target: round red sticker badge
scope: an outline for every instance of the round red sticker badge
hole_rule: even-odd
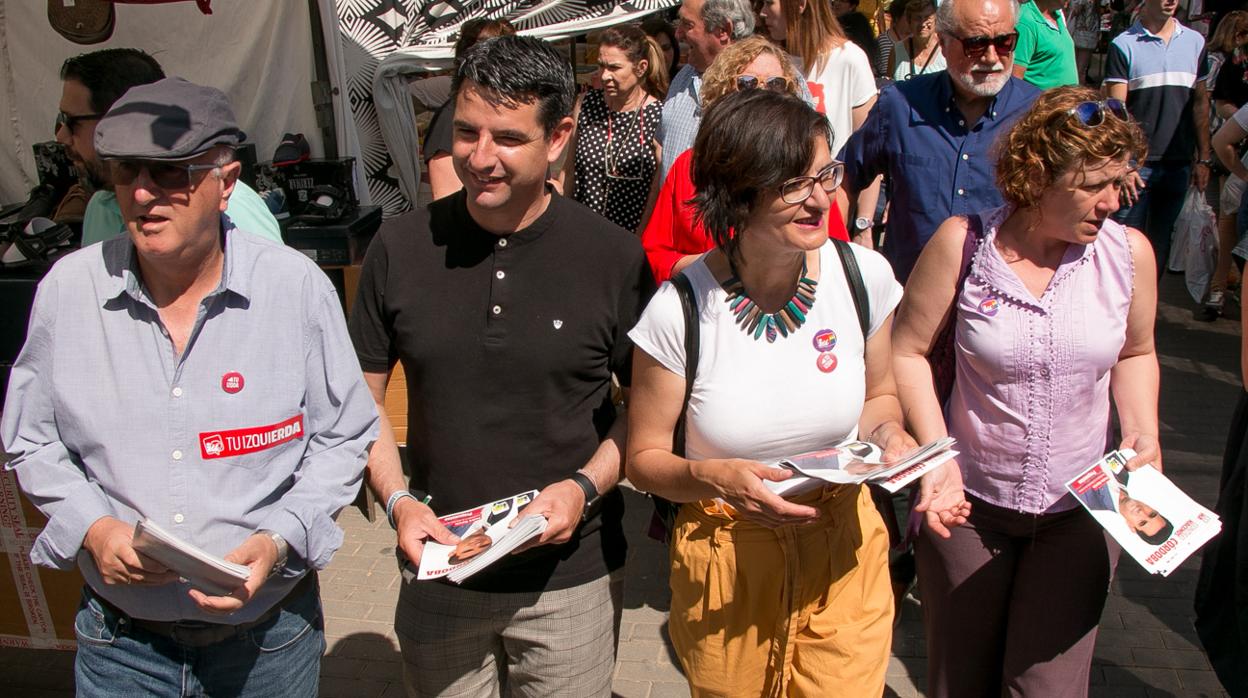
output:
[[[993,296],[989,296],[979,303],[979,309],[984,316],[992,317],[996,315],[1000,309],[1001,303],[997,297]]]
[[[818,357],[816,363],[819,370],[825,373],[830,373],[836,369],[838,361],[834,353],[830,352],[823,352]]]
[[[233,371],[223,375],[221,385],[223,391],[229,394],[235,394],[240,392],[244,387],[244,379],[241,373]]]
[[[815,333],[813,340],[813,344],[816,351],[825,352],[832,350],[835,346],[837,342],[837,335],[832,329],[822,329]]]

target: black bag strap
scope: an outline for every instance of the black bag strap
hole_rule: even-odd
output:
[[[691,281],[681,272],[671,276],[671,282],[676,289],[681,302],[684,320],[685,378],[685,391],[680,415],[675,426],[673,437],[673,453],[681,457],[685,456],[685,434],[686,416],[696,377],[700,353],[700,326],[698,320],[698,302]]]
[[[848,242],[839,239],[833,238],[853,300],[858,317],[860,329],[865,343],[870,327],[870,306],[869,297],[855,256]]]

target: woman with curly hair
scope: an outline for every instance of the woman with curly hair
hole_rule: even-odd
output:
[[[1066,489],[1065,483],[1103,456],[1109,444],[1111,396],[1124,437],[1115,446],[1137,450],[1127,470],[1149,463],[1160,469],[1158,405],[1159,371],[1153,336],[1157,289],[1154,255],[1147,237],[1110,219],[1135,162],[1144,160],[1148,143],[1122,103],[1085,88],[1065,87],[1046,91],[1000,142],[995,176],[1007,204],[1000,208],[948,219],[924,249],[909,280],[894,331],[894,367],[906,420],[920,443],[953,435],[961,456],[923,478],[918,510],[946,510],[950,500],[970,503],[966,524],[952,530],[931,514],[915,545],[929,651],[928,696],[1086,696],[1093,646],[1119,549]],[[947,404],[937,395],[929,355],[938,355],[943,341],[953,342],[956,371]]]
[[[827,485],[782,497],[767,487],[793,474],[766,464],[856,438],[873,441],[891,458],[916,447],[903,428],[891,369],[890,326],[902,290],[883,256],[859,246],[828,241],[823,224],[844,170],[831,152],[828,121],[798,98],[761,89],[722,96],[706,111],[693,148],[694,205],[716,248],[683,270],[698,307],[694,329],[701,338],[684,422],[685,448],[678,456],[672,449],[686,389],[685,315],[675,286],[664,283],[629,336],[635,344],[626,470],[633,485],[682,504],[672,532],[670,635],[694,696],[879,696],[883,690],[894,608],[887,569],[888,535],[864,485]],[[859,268],[867,322],[858,316],[846,268]]]
[[[663,282],[714,246],[713,240],[701,224],[696,221],[691,201],[696,193],[691,176],[692,148],[675,160],[657,196],[653,210],[643,230],[642,241],[656,281]],[[798,77],[795,67],[784,51],[762,36],[755,35],[729,45],[721,51],[704,75],[700,94],[704,110],[724,96],[735,92],[762,89],[794,95],[798,94]],[[829,236],[848,241],[840,206],[835,200],[827,223]]]

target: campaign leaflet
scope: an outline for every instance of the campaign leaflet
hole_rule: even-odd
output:
[[[1067,488],[1130,556],[1151,573],[1167,576],[1193,553],[1221,531],[1221,523],[1217,515],[1187,496],[1166,477],[1149,464],[1130,472],[1125,469],[1125,463],[1136,454],[1130,448],[1112,452],[1067,483]]]
[[[865,482],[879,485],[890,492],[895,492],[924,474],[955,457],[959,452],[952,450],[955,439],[947,437],[917,448],[899,460],[889,463],[884,462],[882,450],[875,444],[863,441],[845,441],[830,448],[793,456],[768,465],[795,471],[795,475],[781,482],[766,481],[765,485],[773,492],[785,497],[791,497],[827,484],[857,484]]]
[[[537,490],[531,490],[464,511],[444,516],[439,519],[450,531],[461,538],[457,545],[444,545],[433,542],[426,542],[421,558],[417,580],[427,580],[447,576],[488,551],[490,562],[514,549],[544,529],[544,525],[534,532],[533,521],[522,527],[510,528],[518,512],[537,496]],[[545,519],[539,516],[529,518]]]

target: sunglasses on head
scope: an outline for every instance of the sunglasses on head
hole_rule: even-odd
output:
[[[746,91],[759,88],[763,88],[771,91],[784,93],[790,91],[790,82],[788,78],[781,76],[774,76],[761,81],[759,77],[752,75],[741,75],[736,78],[736,87],[738,91]]]
[[[1016,46],[1019,35],[1017,31],[990,37],[983,35],[962,38],[956,37],[960,41],[963,52],[967,57],[974,59],[984,55],[990,45],[995,48],[997,54],[1000,55],[1012,53]]]
[[[1130,115],[1125,105],[1121,100],[1112,98],[1101,101],[1091,101],[1083,102],[1068,110],[1067,114],[1076,118],[1085,126],[1090,127],[1098,126],[1104,122],[1106,113],[1110,114],[1119,120],[1125,122],[1130,120]]]
[[[788,204],[799,204],[807,200],[814,192],[814,188],[817,183],[825,192],[830,194],[836,191],[842,180],[845,168],[844,164],[838,161],[834,161],[812,176],[801,176],[790,179],[782,183],[779,188],[782,200]]]
[[[63,127],[72,133],[78,123],[89,121],[97,121],[103,118],[104,114],[92,113],[93,114],[70,115],[62,111],[58,111],[55,123],[58,129]]]
[[[163,190],[170,191],[190,189],[192,173],[217,169],[218,165],[208,164],[184,164],[167,162],[132,160],[111,160],[113,183],[124,186],[130,186],[142,171],[147,171],[150,181]]]

